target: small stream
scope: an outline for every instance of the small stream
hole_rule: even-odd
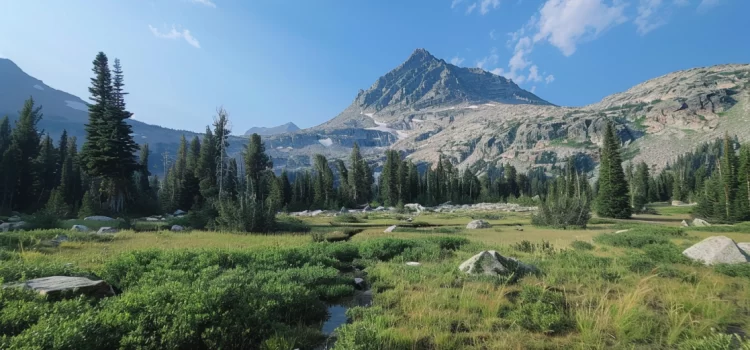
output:
[[[368,289],[356,291],[352,297],[348,298],[337,304],[329,305],[328,310],[330,316],[322,326],[322,331],[327,337],[326,341],[314,350],[327,350],[332,348],[336,341],[336,330],[341,326],[346,325],[349,321],[346,315],[348,309],[356,306],[367,307],[371,305],[373,297],[372,291],[368,287]]]

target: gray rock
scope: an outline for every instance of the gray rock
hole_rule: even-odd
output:
[[[145,219],[147,220],[145,221],[154,222],[159,221],[162,219],[155,217],[149,217]]]
[[[422,264],[418,262],[407,262],[406,265],[408,266],[412,266],[414,267],[419,266]]]
[[[21,220],[21,218],[19,216],[15,215],[10,217],[9,216],[8,221],[12,223],[16,222],[20,222]]]
[[[685,227],[689,227],[689,225],[686,220],[682,220],[681,225],[681,226]]]
[[[460,264],[459,269],[463,272],[476,275],[480,274],[489,275],[504,275],[516,274],[521,275],[536,271],[536,267],[521,262],[514,258],[508,258],[504,257],[494,250],[484,251],[477,254]]]
[[[354,278],[354,282],[355,286],[356,287],[360,289],[364,289],[365,287],[365,283],[364,279],[360,278]]]
[[[385,207],[381,206],[378,207],[373,210],[376,211],[384,211],[386,210]]]
[[[707,238],[683,251],[683,255],[695,261],[703,262],[705,265],[724,264],[735,264],[748,262],[748,255],[731,239],[724,236],[715,236]]]
[[[171,231],[176,232],[181,232],[185,230],[186,229],[182,226],[178,225],[173,225],[170,229]]]
[[[362,212],[367,212],[371,211],[371,207],[368,205],[366,205],[364,209],[363,208]]]
[[[517,231],[523,231],[523,227],[520,225],[516,225],[515,228]]]
[[[674,206],[684,206],[685,204],[684,202],[677,200],[675,200],[671,202],[671,205]]]
[[[81,225],[73,225],[71,229],[71,231],[82,232],[89,232],[90,230],[87,226]]]
[[[490,228],[491,226],[487,221],[481,220],[474,220],[467,224],[466,228],[469,229],[481,229]]]
[[[316,210],[310,213],[311,216],[317,216],[324,212],[321,210]]]
[[[12,224],[10,223],[3,223],[1,224],[0,225],[0,232],[7,232],[11,230]]]
[[[106,281],[100,280],[96,281],[83,277],[54,276],[29,280],[25,282],[5,285],[8,287],[14,287],[30,289],[35,291],[42,295],[51,297],[70,296],[85,295],[98,298],[112,296],[115,294],[112,288]]]
[[[109,227],[101,227],[97,232],[97,234],[114,234],[118,232],[119,230],[115,228]]]
[[[692,226],[701,227],[709,227],[712,225],[703,219],[695,218],[692,223],[694,225]]]
[[[83,219],[86,221],[112,221],[116,219],[114,219],[110,217],[104,216],[90,216]]]
[[[188,213],[182,210],[179,209],[177,210],[173,213],[174,216],[178,216],[187,214]]]
[[[737,243],[737,245],[746,255],[750,256],[750,243],[746,242],[741,242],[743,243]]]
[[[346,213],[349,211],[346,209],[347,208],[342,206],[340,210],[340,213]]]
[[[384,233],[390,233],[394,231],[397,227],[397,225],[393,225],[389,227],[384,230]]]
[[[415,212],[420,213],[425,210],[425,207],[417,203],[409,203],[411,204],[406,204],[405,203],[404,208]]]
[[[26,226],[26,222],[22,221],[18,221],[16,222],[12,222],[4,223],[0,224],[0,232],[6,232],[11,231],[22,230]]]

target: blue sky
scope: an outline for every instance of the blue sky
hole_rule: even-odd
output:
[[[138,120],[178,129],[201,131],[210,123],[217,107],[224,106],[230,113],[235,134],[254,126],[272,126],[291,121],[306,128],[329,120],[351,103],[359,89],[367,89],[376,79],[404,61],[415,48],[427,48],[433,55],[466,67],[479,67],[514,79],[519,85],[558,105],[576,106],[588,104],[648,79],[677,70],[724,63],[750,63],[750,21],[750,1],[740,0],[420,0],[320,1],[231,0],[0,0],[0,57],[10,58],[27,72],[51,86],[87,99],[91,62],[98,50],[120,59],[124,67],[129,107]]]

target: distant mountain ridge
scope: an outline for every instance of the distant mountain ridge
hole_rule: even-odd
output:
[[[300,130],[298,126],[291,122],[281,125],[273,127],[253,127],[249,129],[245,132],[245,136],[249,136],[255,133],[261,136],[267,136],[294,132]]]

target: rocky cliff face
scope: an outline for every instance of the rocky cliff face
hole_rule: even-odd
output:
[[[632,161],[644,161],[655,169],[661,169],[671,160],[701,143],[721,136],[726,132],[750,141],[750,65],[723,65],[676,72],[644,82],[624,92],[612,95],[595,104],[577,108],[556,106],[519,87],[511,81],[481,70],[455,67],[419,48],[401,65],[377,80],[369,89],[360,91],[351,105],[335,118],[319,126],[289,135],[279,135],[266,139],[276,158],[301,157],[315,153],[322,153],[332,157],[345,157],[355,141],[375,159],[387,148],[399,149],[415,162],[433,163],[441,157],[446,157],[462,168],[470,167],[480,171],[490,164],[510,163],[520,168],[547,167],[563,162],[566,157],[575,156],[591,170],[598,161],[598,151],[605,123],[611,119],[616,123],[623,145],[624,159]]]

